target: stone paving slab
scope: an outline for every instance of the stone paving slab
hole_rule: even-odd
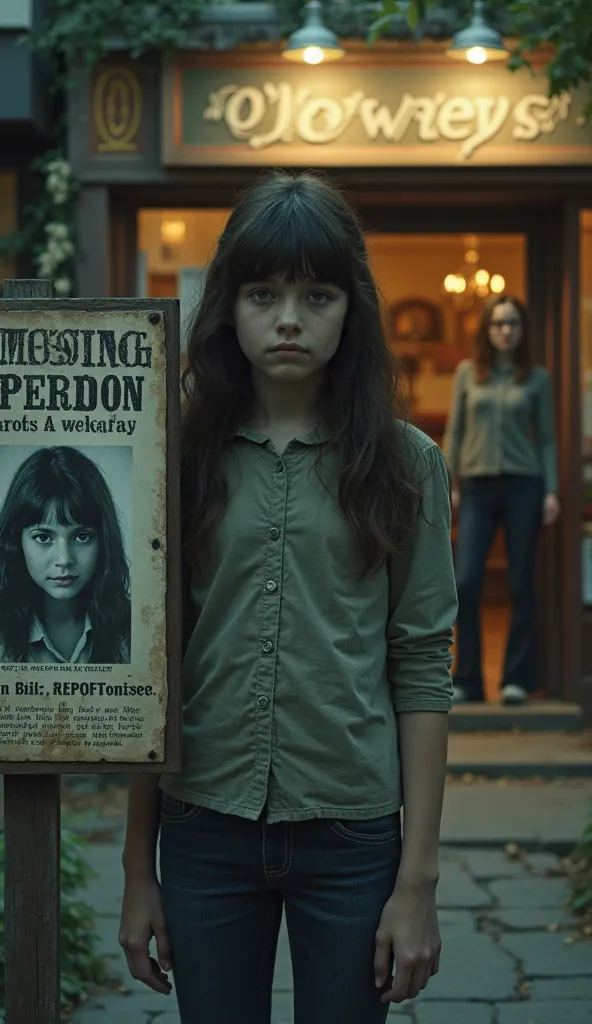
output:
[[[123,997],[118,997],[117,1007],[110,1010],[105,1009],[100,1002],[78,1010],[74,1018],[75,1024],[124,1024],[146,1024],[150,1019],[148,1015],[140,1011],[133,1000],[126,1001]],[[174,1024],[180,1024],[178,1014]]]
[[[445,1003],[430,1003],[420,1004],[415,1010],[415,1019],[418,1024],[493,1024],[494,1018],[494,1006],[475,1003],[459,1003],[447,1002]]]
[[[440,879],[438,890],[438,905],[443,908],[461,908],[472,909],[485,908],[491,905],[492,899],[488,892],[476,883],[466,869],[459,863],[455,861],[445,861],[441,864]]]
[[[557,878],[532,878],[527,876],[522,879],[508,879],[491,882],[488,887],[498,904],[506,908],[564,908],[569,897],[569,891],[565,879]]]
[[[565,944],[564,938],[561,934],[526,933],[501,936],[500,945],[522,962],[524,973],[527,978],[536,978],[585,977],[592,972],[592,948],[589,942],[581,942],[570,945]]]
[[[95,907],[102,916],[120,917],[124,883],[123,869],[121,863],[121,849],[120,845],[102,844],[91,844],[85,854],[86,859],[96,876],[92,878],[84,894],[84,900]]]
[[[535,853],[528,853],[526,860],[528,868],[538,875],[545,876],[560,873],[561,869],[560,859],[555,855],[547,853]]]
[[[489,935],[476,933],[468,935],[451,933],[443,945],[440,970],[422,994],[421,1001],[450,1001],[475,1000],[490,1001],[515,998],[516,981],[514,961]]]
[[[503,850],[465,850],[457,848],[445,851],[464,865],[476,881],[487,881],[505,878],[522,878],[525,874],[525,867],[521,861],[508,858]]]
[[[501,926],[504,930],[515,931],[546,931],[555,926],[565,929],[573,928],[573,918],[566,909],[556,908],[549,908],[524,907],[511,909],[498,909],[491,911],[489,917],[491,922]]]
[[[592,1020],[592,1008],[586,1006],[581,1003],[546,1002],[544,1003],[523,1003],[515,1005],[505,1005],[498,1008],[497,1024],[590,1024]]]
[[[592,965],[587,977],[579,977],[567,979],[536,979],[531,982],[531,998],[535,1001],[540,1001],[583,1000],[587,1000],[592,1007]],[[592,947],[590,947],[591,961],[592,963]]]
[[[446,786],[442,827],[442,842],[451,846],[468,845],[473,848],[492,846],[502,847],[510,841],[531,849],[538,844],[551,844],[551,848],[563,847],[571,848],[579,841],[592,793],[592,783],[587,780],[577,785],[563,781],[538,786],[516,783],[504,787],[494,782],[470,784],[453,783]]]

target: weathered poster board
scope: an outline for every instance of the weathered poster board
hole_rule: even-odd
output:
[[[179,688],[181,641],[178,448],[179,406],[179,312],[177,300],[19,300],[0,300],[0,772],[177,771],[180,753]]]

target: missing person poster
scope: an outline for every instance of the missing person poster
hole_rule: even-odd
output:
[[[97,302],[38,300],[34,303],[0,301],[0,762],[161,763],[165,758],[170,642],[167,632],[168,533],[171,405],[179,384],[170,380],[178,365],[172,354],[179,342],[166,329],[179,318],[169,317],[164,303],[128,300]]]

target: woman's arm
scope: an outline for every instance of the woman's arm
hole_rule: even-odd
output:
[[[125,882],[119,941],[125,953],[131,975],[161,994],[170,994],[171,988],[166,972],[172,970],[172,953],[165,923],[156,868],[156,850],[160,820],[160,775],[132,775],[130,780],[126,834],[122,858]],[[149,948],[153,935],[156,941],[158,962],[150,956]]]
[[[544,523],[550,526],[558,518],[560,509],[557,494],[558,489],[557,452],[554,424],[552,390],[550,375],[546,369],[540,367],[539,374],[539,385],[536,408],[536,431],[537,443],[539,448],[545,486]]]
[[[450,676],[452,633],[457,607],[450,538],[449,478],[439,449],[434,445],[425,448],[421,461],[426,469],[423,485],[424,507],[412,548],[406,579],[402,591],[395,584],[402,571],[394,563],[391,569],[391,614],[387,630],[389,649],[389,675],[398,722],[404,815],[402,855],[395,890],[385,906],[377,935],[375,966],[377,986],[388,980],[390,957],[394,956],[396,971],[393,984],[383,994],[383,1001],[399,1002],[416,996],[438,970],[441,944],[435,898],[438,875],[438,848],[447,754],[447,713],[451,706],[452,684]]]
[[[156,849],[160,823],[160,776],[156,774],[131,775],[129,786],[126,831],[122,861],[125,875],[135,878],[142,876],[156,881]]]
[[[455,484],[459,468],[460,452],[465,430],[466,404],[466,379],[470,361],[463,361],[457,366],[453,380],[451,401],[446,423],[443,444],[444,454]]]
[[[398,879],[398,884],[413,888],[435,887],[439,878],[438,855],[440,827],[446,773],[448,724],[446,712],[407,712],[399,715],[399,735],[404,807],[404,844]]]

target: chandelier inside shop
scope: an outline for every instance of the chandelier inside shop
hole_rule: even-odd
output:
[[[483,266],[479,251],[479,238],[475,235],[467,235],[463,240],[465,250],[464,255],[464,261],[457,271],[448,273],[445,277],[443,283],[445,292],[449,295],[454,307],[459,310],[466,310],[471,309],[476,300],[485,300],[492,295],[497,295],[504,292],[506,285],[504,277],[494,269]]]

